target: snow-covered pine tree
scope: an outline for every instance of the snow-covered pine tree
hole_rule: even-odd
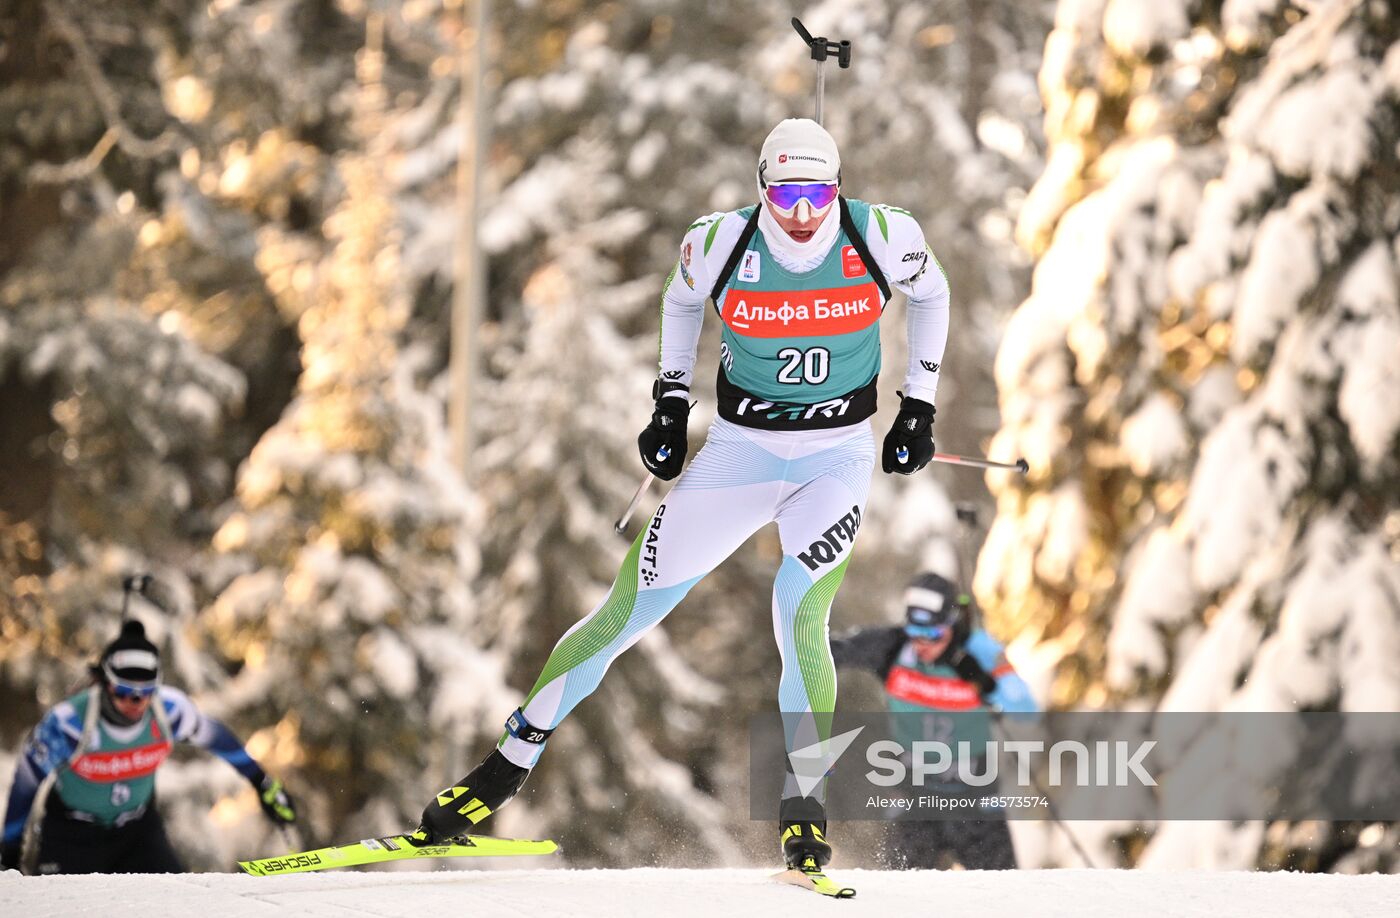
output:
[[[111,637],[120,600],[118,577],[139,568],[157,572],[160,594],[178,617],[190,614],[239,571],[208,552],[237,466],[288,402],[299,368],[294,325],[306,304],[294,294],[309,285],[325,246],[319,228],[341,192],[325,154],[360,141],[344,127],[342,87],[354,85],[353,52],[363,41],[363,21],[315,2],[209,6],[199,3],[88,9],[64,0],[19,0],[4,24],[6,53],[0,61],[3,155],[0,159],[0,427],[0,629],[0,679],[17,703],[0,712],[0,732],[15,745],[43,708],[73,688],[91,654]],[[197,760],[163,768],[161,796],[194,867],[227,864],[236,827],[261,820],[250,798],[217,810],[219,843],[208,847],[211,804],[244,788],[225,765]],[[197,633],[138,601],[134,607],[168,649],[168,677],[208,704],[225,676],[221,660],[205,653]],[[436,24],[420,16],[396,18],[390,67],[396,103],[411,104],[435,62]]]
[[[1054,701],[1067,706],[1123,704],[1181,711],[1400,710],[1400,382],[1399,209],[1400,14],[1380,0],[1165,2],[1062,0],[1041,73],[1051,154],[1017,227],[1022,239],[1040,252],[1031,295],[1016,312],[996,360],[1004,423],[995,446],[1028,456],[1033,471],[1027,486],[992,476],[1000,511],[980,561],[978,595],[1060,660]],[[1396,828],[1384,825],[1230,826],[1182,823],[1123,849],[1143,865],[1395,869]]]
[[[191,611],[194,599],[187,568],[209,529],[210,504],[224,497],[232,473],[226,442],[236,437],[248,382],[238,366],[206,348],[198,327],[179,310],[181,280],[164,275],[151,283],[133,282],[131,267],[156,248],[149,232],[160,205],[154,190],[165,170],[175,169],[187,142],[162,119],[158,86],[144,70],[150,49],[111,37],[131,34],[131,10],[113,14],[99,42],[88,19],[63,3],[20,0],[6,24],[5,54],[0,62],[0,278],[0,608],[0,680],[11,703],[0,714],[0,731],[10,741],[81,681],[84,663],[116,633],[121,574],[145,568],[161,574],[163,596],[176,613]],[[165,616],[137,603],[153,634],[171,640],[176,673],[194,656]]]
[[[242,568],[202,620],[222,656],[242,666],[225,690],[225,705],[254,721],[277,725],[254,738],[254,747],[277,768],[294,768],[309,791],[310,826],[316,836],[372,834],[411,819],[433,777],[464,767],[461,748],[480,728],[494,733],[502,683],[498,660],[482,651],[477,610],[467,586],[478,564],[473,534],[484,521],[450,464],[440,404],[415,387],[413,351],[400,345],[410,306],[399,275],[400,234],[384,171],[393,154],[386,127],[382,17],[367,19],[368,43],[357,55],[359,82],[352,113],[359,146],[336,158],[345,196],[326,224],[330,256],[320,264],[298,325],[303,366],[294,401],[253,451],[238,480],[238,506],[215,535],[215,547]]]

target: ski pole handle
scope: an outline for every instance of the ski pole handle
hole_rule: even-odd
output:
[[[814,38],[797,17],[792,17],[791,23],[801,39],[808,45],[811,59],[818,62],[823,62],[831,55],[836,55],[838,67],[842,69],[849,69],[853,44],[848,40],[832,41],[823,36]]]
[[[146,573],[138,573],[127,577],[123,579],[122,583],[124,591],[128,593],[134,591],[144,596],[152,578],[150,574]]]
[[[131,594],[134,592],[149,600],[147,589],[152,579],[151,575],[146,573],[138,573],[126,577],[122,579],[123,595],[121,613],[121,618],[123,622],[127,619]]]
[[[642,497],[654,479],[654,475],[648,472],[642,480],[628,505],[622,514],[614,524],[614,532],[620,535],[624,533],[626,525],[639,504]],[[663,462],[670,456],[670,450],[663,444],[656,453],[656,461]]]
[[[797,17],[792,17],[791,23],[802,39],[813,51],[815,57],[816,51],[816,43],[813,37],[810,33],[803,25]],[[826,52],[824,45],[820,52],[824,57]]]
[[[811,58],[816,64],[815,109],[815,121],[819,124],[823,124],[823,109],[825,74],[824,65],[829,55],[835,55],[839,67],[843,69],[850,67],[851,45],[850,40],[830,41],[824,36],[814,38],[797,17],[793,17],[790,22],[804,42],[808,45]]]

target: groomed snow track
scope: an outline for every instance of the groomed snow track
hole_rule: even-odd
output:
[[[1309,918],[1395,915],[1400,898],[1400,876],[1352,876],[1269,873],[1099,871],[923,872],[836,871],[836,877],[859,888],[859,898],[839,902],[771,882],[764,870],[584,870],[513,870],[333,872],[272,878],[237,875],[21,877],[13,872],[0,875],[0,915],[63,918],[70,916],[164,918],[249,918],[278,915],[349,918],[372,916],[515,916],[545,918],[552,916],[666,918],[767,916],[808,914],[918,918],[929,916],[1118,918],[1161,915],[1214,917],[1295,915]]]

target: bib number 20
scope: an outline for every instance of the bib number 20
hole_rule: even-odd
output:
[[[821,347],[813,347],[805,351],[792,347],[779,350],[777,357],[785,362],[777,377],[778,382],[791,385],[810,384],[820,384],[828,378],[830,366],[830,355],[828,349]]]

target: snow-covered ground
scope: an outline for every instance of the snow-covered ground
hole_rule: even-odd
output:
[[[766,916],[795,913],[798,908],[844,916],[958,916],[1035,918],[1064,915],[1086,918],[1156,915],[1224,917],[1248,915],[1326,917],[1395,915],[1400,904],[1400,876],[1355,876],[1260,873],[1110,871],[924,872],[840,871],[837,876],[860,890],[856,900],[836,901],[769,881],[768,872],[757,870],[569,870],[328,873],[269,878],[236,875],[23,877],[14,872],[0,874],[0,915],[53,918],[83,916],[161,918],[165,916],[220,918],[279,915],[320,916],[575,916],[667,916]]]

